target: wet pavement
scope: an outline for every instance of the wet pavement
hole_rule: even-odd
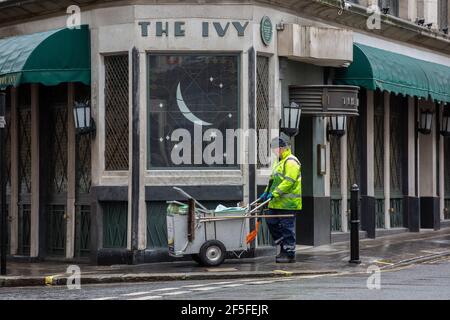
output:
[[[378,273],[378,282],[371,280],[375,273],[352,273],[333,275],[322,275],[259,279],[247,278],[223,280],[173,281],[130,283],[114,283],[90,285],[83,284],[77,289],[71,289],[65,286],[51,286],[8,288],[0,288],[0,300],[147,300],[193,300],[200,301],[223,300],[227,301],[248,300],[284,300],[288,299],[301,300],[387,300],[395,299],[404,300],[416,299],[423,300],[450,300],[450,256],[426,262],[393,269]]]
[[[266,273],[283,272],[287,274],[291,272],[308,274],[321,273],[342,273],[363,272],[371,265],[376,265],[382,268],[388,268],[395,265],[407,263],[412,260],[443,255],[450,255],[450,228],[438,231],[424,230],[419,233],[406,233],[374,239],[365,239],[360,242],[361,254],[361,265],[349,264],[349,243],[339,243],[316,247],[299,247],[297,251],[297,262],[293,264],[276,264],[273,256],[239,260],[235,259],[226,261],[221,266],[212,268],[199,266],[193,261],[132,265],[95,266],[87,264],[78,264],[81,270],[82,277],[99,278],[111,275],[125,275],[129,276],[146,274],[147,275],[197,275],[206,277],[216,275],[225,278],[234,274],[238,277],[248,276],[252,273],[261,277]],[[2,284],[2,279],[13,278],[59,276],[66,275],[67,267],[72,263],[56,262],[40,262],[36,263],[8,262],[8,278],[0,277],[0,288]]]

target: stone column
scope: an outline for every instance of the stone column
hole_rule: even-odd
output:
[[[420,232],[420,219],[419,200],[416,188],[416,167],[418,159],[416,159],[416,139],[417,135],[416,114],[415,97],[408,97],[407,126],[407,176],[404,180],[407,184],[407,194],[404,201],[405,205],[406,219],[407,217],[405,226],[412,232]]]
[[[141,89],[139,93],[140,106],[139,110],[140,124],[140,150],[139,157],[141,177],[139,184],[139,222],[138,250],[145,250],[147,247],[147,211],[145,195],[145,174],[147,167],[147,121],[143,120],[147,118],[147,110],[146,106],[147,92],[147,74],[146,69],[147,65],[146,62],[147,56],[145,51],[140,51],[140,71],[139,80]]]
[[[432,28],[433,29],[438,29],[438,0],[422,0],[424,4],[423,3],[424,9],[424,14],[425,22],[426,24],[431,23],[433,23]]]
[[[91,202],[90,255],[90,261],[95,264],[98,263],[100,250],[103,246],[103,229],[102,208],[99,203],[97,197],[97,188],[100,184],[101,176],[104,171],[104,134],[105,130],[104,95],[105,84],[103,59],[99,52],[99,30],[96,28],[90,28],[91,48],[91,113],[96,125],[96,136],[91,141],[91,189],[90,193],[91,197]]]
[[[417,17],[418,13],[417,8],[417,0],[399,0],[399,17],[406,20],[415,21]]]
[[[301,150],[299,159],[302,164],[303,204],[303,208],[302,212],[297,218],[297,243],[307,245],[317,246],[331,243],[331,208],[330,197],[326,195],[325,191],[326,177],[318,174],[318,145],[326,145],[326,137],[324,128],[326,127],[326,118],[318,117],[302,117],[302,129],[295,141],[297,150]]]
[[[419,170],[420,174],[419,191],[420,189],[420,212],[421,228],[428,228],[436,230],[440,228],[440,221],[439,198],[437,194],[437,175],[438,171],[437,164],[437,153],[436,114],[433,114],[433,121],[432,132],[429,134],[419,134],[420,154]],[[434,103],[431,101],[425,101],[421,100],[419,106],[423,109],[435,111],[436,109]]]

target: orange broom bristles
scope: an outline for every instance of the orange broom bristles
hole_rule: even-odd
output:
[[[258,220],[255,227],[255,230],[251,231],[247,236],[246,239],[246,243],[248,244],[256,239],[259,229],[260,223]]]

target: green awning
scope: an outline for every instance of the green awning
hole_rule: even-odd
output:
[[[64,82],[81,82],[87,85],[90,85],[90,36],[88,26],[85,25],[78,29],[61,29],[2,39],[0,39],[0,89],[10,86],[16,86],[26,83],[40,83],[44,85],[51,86]]]
[[[357,43],[354,43],[354,61],[348,68],[339,70],[336,75],[336,84],[356,85],[371,90],[379,89],[398,94],[421,97],[427,99],[430,97],[435,100],[440,101],[450,102],[450,67],[422,60]]]

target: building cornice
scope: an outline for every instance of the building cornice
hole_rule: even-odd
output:
[[[342,0],[249,0],[245,1],[229,0],[186,0],[181,2],[173,0],[66,0],[5,0],[0,2],[0,27],[15,25],[28,21],[37,20],[47,17],[58,16],[66,12],[67,7],[73,4],[78,4],[82,9],[128,5],[153,4],[197,4],[201,5],[218,4],[261,5],[288,12],[298,16],[331,24],[338,27],[343,27],[397,41],[443,53],[450,54],[450,38],[442,33],[419,26],[409,21],[388,15],[381,15],[381,28],[372,30],[367,29],[367,22],[371,15],[364,6],[353,4],[347,9],[342,9]]]

